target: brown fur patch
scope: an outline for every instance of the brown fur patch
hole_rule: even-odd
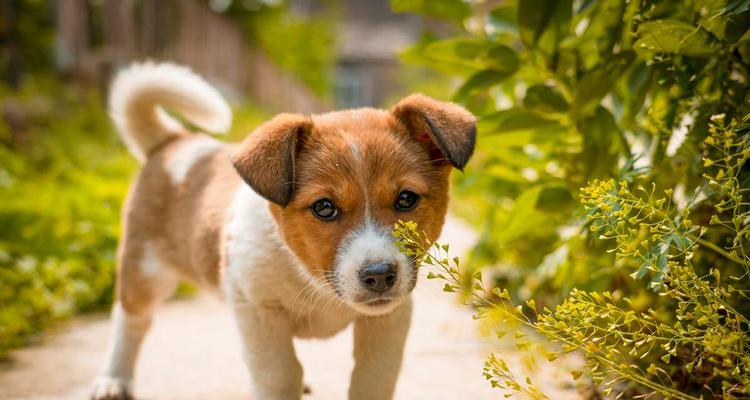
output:
[[[312,128],[312,124],[309,118],[301,115],[289,114],[280,114],[261,126],[241,144],[238,152],[233,156],[232,161],[239,174],[255,191],[268,200],[279,204],[286,205],[292,197],[294,184],[294,162],[298,144]]]
[[[456,104],[438,101],[420,94],[414,94],[399,101],[391,110],[392,114],[401,122],[418,141],[426,145],[428,151],[435,160],[441,155],[457,168],[462,170],[470,158],[474,150],[476,138],[476,118],[470,113]],[[427,136],[432,140],[426,141]]]
[[[450,166],[444,163],[435,165],[429,153],[410,135],[405,134],[403,126],[388,112],[370,109],[358,109],[327,114],[313,118],[314,129],[307,135],[299,150],[296,160],[295,194],[286,207],[272,203],[271,209],[286,243],[306,265],[314,275],[321,276],[332,267],[341,241],[368,218],[380,227],[391,227],[399,220],[414,220],[433,240],[439,235],[447,208]],[[323,198],[331,199],[339,210],[340,216],[333,221],[321,221],[309,210],[312,204]],[[421,199],[416,209],[408,212],[395,211],[394,203],[402,190],[410,190],[420,195]]]
[[[206,140],[197,135],[177,137],[164,144],[150,157],[132,186],[123,209],[123,235],[118,248],[118,274],[116,296],[128,312],[138,312],[151,306],[158,298],[157,291],[162,290],[161,274],[151,277],[143,272],[142,267],[146,246],[152,246],[162,267],[179,277],[209,287],[216,287],[220,277],[220,241],[226,210],[237,187],[242,183],[229,162],[229,153],[226,147],[216,149],[195,161],[188,172],[185,181],[175,185],[170,178],[168,167],[169,160],[189,141]]]

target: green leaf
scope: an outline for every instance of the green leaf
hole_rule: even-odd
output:
[[[479,69],[482,65],[476,60],[493,47],[493,43],[483,39],[467,37],[461,37],[435,41],[428,45],[425,50],[425,55],[434,60],[459,63]]]
[[[498,235],[498,239],[499,243],[509,243],[524,236],[528,232],[537,228],[533,224],[529,224],[536,212],[535,207],[543,186],[534,186],[523,191],[516,199],[509,213],[509,215]]]
[[[553,88],[545,85],[540,84],[529,87],[523,100],[523,105],[527,108],[539,113],[561,113],[567,111],[568,107],[568,104],[563,95]]]
[[[544,46],[548,49],[554,47],[555,49],[558,41],[567,31],[572,9],[572,0],[525,0],[519,2],[518,9],[518,15],[519,33],[522,41],[527,47],[534,48],[547,30],[550,36],[551,46]]]
[[[729,16],[729,17],[742,14],[747,12],[750,8],[750,0],[734,0],[726,3],[726,6],[722,8],[720,13],[715,16],[720,17],[725,16]]]
[[[703,0],[701,5],[703,8],[698,21],[700,25],[719,39],[734,43],[739,40],[750,27],[750,0],[719,1]]]
[[[627,51],[619,54],[613,57],[605,64],[601,65],[593,70],[587,72],[579,82],[575,92],[571,107],[571,112],[576,118],[585,115],[590,114],[599,104],[604,95],[610,92],[615,82],[622,77],[622,73],[630,66],[635,58],[633,52]]]
[[[617,156],[621,147],[620,142],[616,139],[620,132],[613,115],[605,108],[600,106],[595,109],[594,115],[583,120],[581,124],[581,132],[583,135],[583,151],[580,155],[581,162],[585,163],[588,167],[590,177],[601,177],[608,176],[615,169],[617,162]]]
[[[529,181],[522,174],[515,169],[508,166],[501,160],[496,162],[489,162],[483,169],[486,174],[490,176],[498,178],[509,182],[522,183],[526,183]]]
[[[507,46],[503,45],[496,45],[489,49],[480,59],[484,67],[492,69],[496,71],[511,73],[515,72],[519,67],[519,59],[514,50]]]
[[[391,6],[393,11],[399,13],[408,12],[421,14],[451,21],[461,24],[464,19],[469,15],[471,10],[468,4],[461,0],[442,0],[438,1],[430,0],[391,0]]]
[[[428,50],[434,45],[441,42],[432,35],[428,33],[422,35],[417,43],[407,48],[400,54],[400,58],[406,63],[422,65],[448,75],[455,75],[466,76],[480,69],[473,60],[467,60],[445,52],[451,50],[450,46],[444,44],[442,50],[439,46],[435,48],[428,55]],[[484,49],[489,49],[489,45]],[[440,57],[436,60],[434,57]]]
[[[637,35],[639,39],[635,42],[633,47],[638,54],[647,58],[652,58],[656,54],[664,53],[669,54],[680,54],[698,57],[707,57],[716,54],[720,49],[719,45],[704,28],[695,26],[681,21],[673,20],[657,20],[643,23],[638,26]]]
[[[507,33],[516,34],[518,30],[517,27],[517,11],[516,6],[508,5],[499,7],[490,12],[487,24],[491,33],[498,34]]]
[[[545,118],[534,112],[518,108],[503,110],[480,119],[478,123],[478,131],[483,135],[507,133],[537,129],[549,128],[559,126],[557,122]]]
[[[547,212],[554,213],[558,213],[566,207],[572,206],[578,202],[576,202],[568,187],[561,185],[547,184],[540,194],[537,204],[537,209]]]
[[[504,148],[520,147],[529,144],[539,144],[551,141],[562,136],[567,130],[557,122],[545,118],[531,111],[517,108],[503,110],[480,119],[478,123],[478,132],[483,136],[481,140],[485,148],[498,150]]]
[[[499,71],[490,69],[478,72],[470,77],[458,90],[454,97],[455,101],[460,101],[473,91],[480,89],[485,89],[500,83],[513,74],[506,71]]]

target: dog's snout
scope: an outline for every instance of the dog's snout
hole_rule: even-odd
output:
[[[367,289],[379,293],[383,293],[389,290],[395,285],[397,278],[396,270],[394,265],[389,263],[381,263],[370,265],[362,269],[360,273],[360,280]]]

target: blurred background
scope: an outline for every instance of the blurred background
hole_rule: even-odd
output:
[[[564,339],[563,354],[575,350],[588,357],[586,371],[571,370],[584,398],[696,398],[748,399],[750,392],[750,168],[750,1],[741,0],[1,0],[0,5],[0,356],[34,340],[54,322],[88,310],[104,309],[111,302],[120,205],[137,167],[114,133],[105,109],[108,82],[117,70],[134,60],[167,60],[188,65],[216,85],[234,105],[234,123],[227,140],[239,140],[276,112],[318,112],[338,108],[387,105],[413,91],[460,103],[479,117],[477,151],[463,174],[454,174],[452,214],[466,222],[477,235],[452,291],[494,299],[524,317],[530,324],[503,347],[503,356],[530,349],[529,333]],[[531,383],[490,362],[484,372],[491,383],[536,399]],[[501,337],[511,324],[502,319],[485,321],[484,330]],[[452,339],[447,342],[456,353],[469,353]],[[475,237],[453,229],[454,237]],[[542,358],[557,358],[542,347]]]

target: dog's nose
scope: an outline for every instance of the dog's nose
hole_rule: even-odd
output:
[[[389,263],[380,263],[376,264],[370,265],[362,269],[360,273],[360,280],[367,289],[379,293],[384,293],[393,287],[396,283],[397,277],[394,265]]]

